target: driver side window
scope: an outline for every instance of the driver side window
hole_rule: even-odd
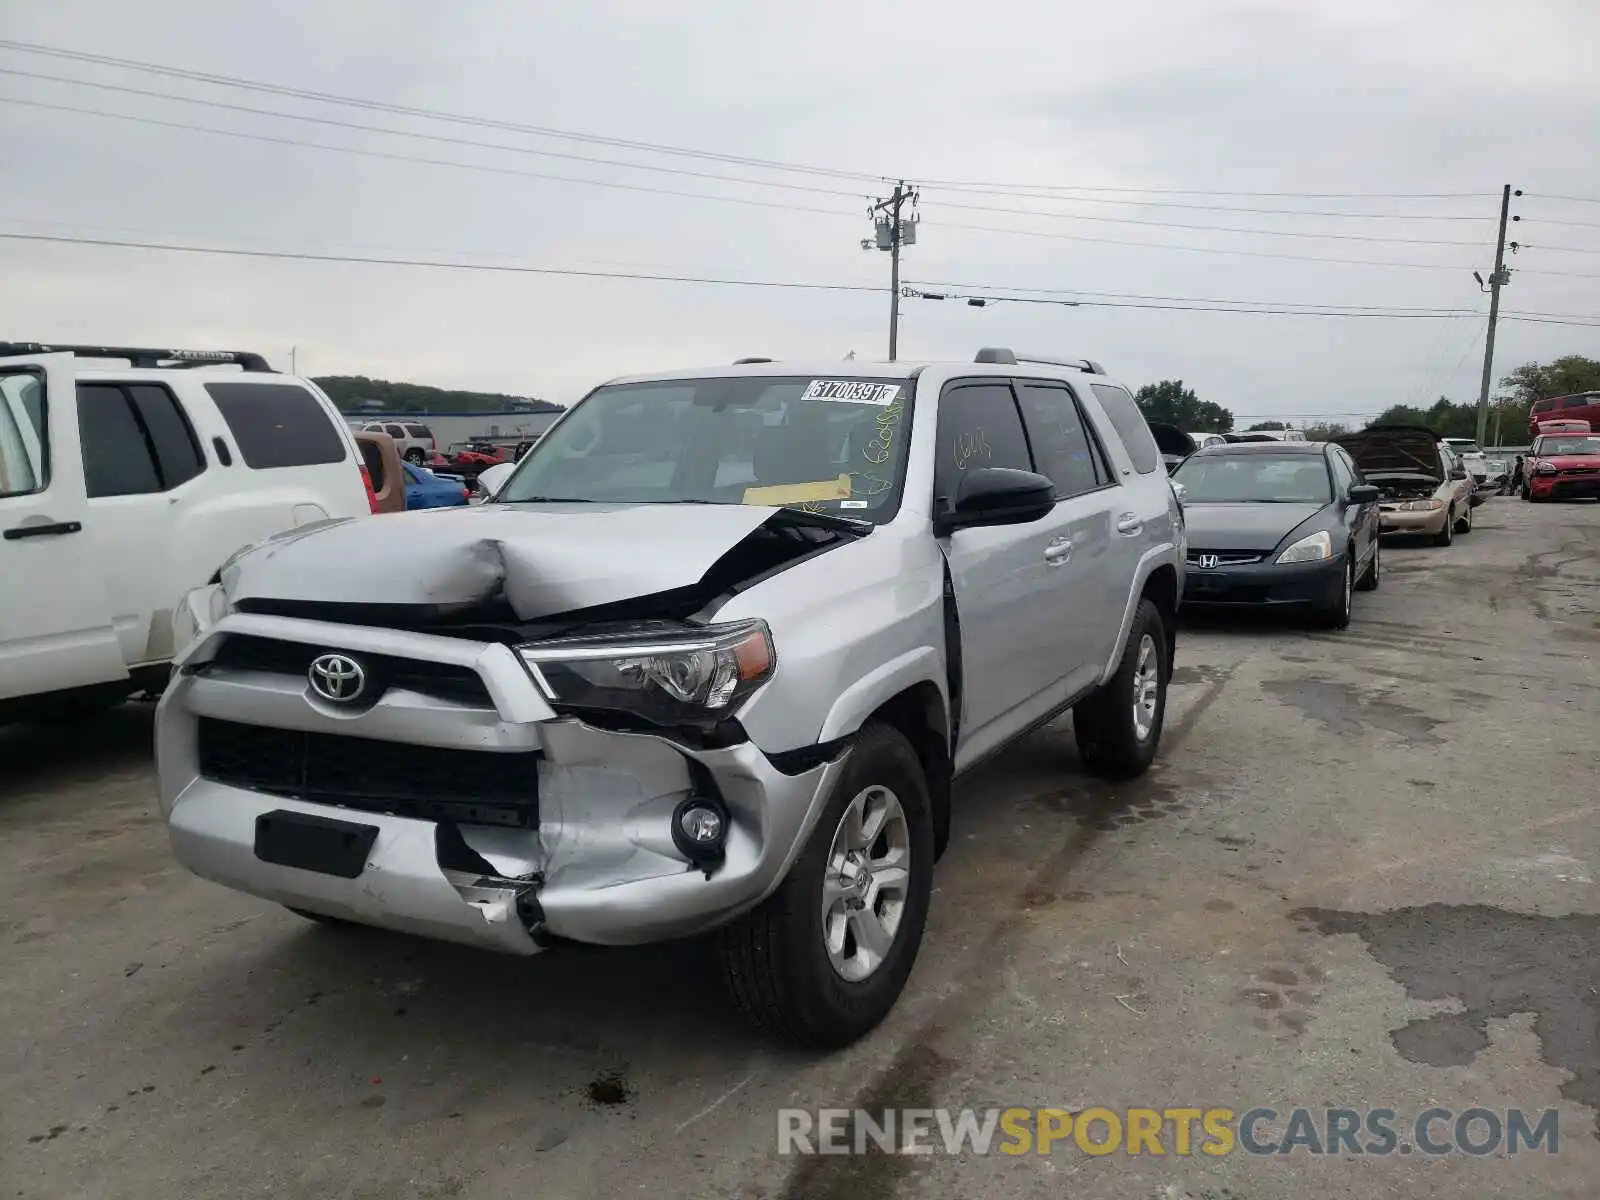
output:
[[[934,481],[935,502],[942,508],[954,503],[962,478],[970,470],[982,467],[1002,467],[1030,471],[1034,469],[1018,408],[1009,384],[1003,381],[953,385],[940,397]]]

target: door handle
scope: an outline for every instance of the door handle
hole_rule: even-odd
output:
[[[1052,540],[1044,549],[1044,558],[1047,563],[1054,565],[1066,562],[1070,557],[1073,549],[1070,539],[1063,537]]]
[[[60,535],[80,532],[82,528],[81,523],[74,521],[52,523],[48,522],[16,526],[5,531],[3,535],[5,540],[18,540],[31,537]]]
[[[1115,525],[1116,531],[1120,534],[1130,536],[1138,534],[1142,529],[1143,524],[1142,520],[1132,513],[1124,513],[1119,516]]]

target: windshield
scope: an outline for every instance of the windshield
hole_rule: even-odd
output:
[[[1540,440],[1537,453],[1541,455],[1587,455],[1600,454],[1600,436],[1562,436],[1560,437],[1546,437]]]
[[[1186,488],[1187,503],[1328,503],[1331,497],[1328,473],[1321,457],[1312,455],[1270,455],[1252,454],[1197,455],[1186,460],[1173,477]]]
[[[705,503],[785,506],[878,522],[890,520],[899,507],[909,428],[904,416],[911,385],[906,379],[832,379],[766,376],[678,380],[605,386],[594,391],[535,445],[497,499],[509,503],[543,500],[621,503]]]

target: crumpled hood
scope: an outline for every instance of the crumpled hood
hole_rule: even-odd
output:
[[[260,600],[346,604],[456,605],[503,599],[526,620],[694,585],[718,559],[778,511],[766,506],[714,505],[494,504],[329,522],[265,541],[228,563],[220,580],[232,603]]]
[[[1191,553],[1206,550],[1239,550],[1264,552],[1272,549],[1292,531],[1325,506],[1314,503],[1184,503],[1184,513]]]

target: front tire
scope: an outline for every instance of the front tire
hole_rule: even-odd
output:
[[[1464,511],[1456,523],[1455,532],[1461,534],[1466,534],[1471,532],[1473,527],[1473,508],[1470,502],[1468,506]]]
[[[1433,541],[1436,546],[1447,547],[1453,544],[1456,520],[1453,510],[1448,513],[1441,530],[1433,536]]]
[[[1332,630],[1342,630],[1348,627],[1351,618],[1354,583],[1354,555],[1347,552],[1346,566],[1343,573],[1343,580],[1339,596],[1333,606],[1319,611],[1314,618],[1314,625],[1318,628]]]
[[[918,758],[906,738],[890,726],[871,724],[862,731],[804,849],[779,887],[764,903],[718,933],[718,948],[724,976],[734,1005],[757,1026],[790,1041],[828,1049],[850,1045],[880,1023],[901,995],[919,950],[931,895],[934,851],[933,820],[928,784]]]
[[[403,456],[406,461],[419,466],[425,461],[425,453],[419,448],[411,448],[405,452]]]
[[[1381,585],[1381,540],[1375,539],[1371,558],[1367,568],[1355,585],[1358,590],[1367,591],[1376,591]]]
[[[1162,614],[1150,599],[1141,599],[1115,674],[1106,684],[1073,707],[1074,732],[1080,756],[1090,772],[1114,778],[1132,778],[1143,774],[1154,760],[1162,731],[1170,670],[1167,638]]]

